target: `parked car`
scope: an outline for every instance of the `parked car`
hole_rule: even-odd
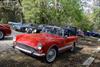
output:
[[[31,32],[40,33],[45,26],[49,26],[48,25],[42,24],[40,25],[39,25],[32,29],[31,27],[28,31],[31,31],[29,32],[33,33]]]
[[[14,30],[19,30],[19,27],[22,26],[22,23],[14,23],[13,22],[12,27]]]
[[[9,25],[7,24],[0,24],[0,40],[1,40],[6,36],[12,35],[11,34],[11,30]]]
[[[74,51],[76,40],[77,42],[78,37],[74,35],[72,36],[68,36],[64,34],[64,31],[66,31],[62,28],[56,26],[52,26],[45,28],[44,30],[44,27],[40,33],[30,34],[21,34],[16,36],[13,40],[13,47],[23,52],[28,53],[33,56],[35,55],[36,56],[40,57],[44,57],[46,61],[46,62],[50,63],[54,61],[56,58],[58,54],[59,53],[64,51],[68,49],[72,51]]]
[[[91,35],[90,31],[84,31],[84,35],[87,36],[91,36]]]
[[[84,31],[80,29],[77,30],[77,35],[83,37],[84,37]]]
[[[38,32],[37,31],[38,25],[34,24],[34,25],[29,26],[24,30],[28,33]]]
[[[70,26],[66,26],[64,27],[65,33],[65,34],[69,36],[73,35],[77,35],[77,28],[75,27]]]
[[[91,36],[100,38],[100,33],[92,31],[87,31],[83,33],[87,36]]]
[[[43,30],[42,29],[48,26],[51,26],[49,25],[42,24],[40,25],[35,25],[31,27],[28,27],[26,30],[27,33],[39,33]]]
[[[12,28],[15,30],[17,30],[18,27],[23,25],[23,23],[21,22],[8,22],[8,23],[11,27]]]
[[[32,27],[33,24],[22,24],[21,23],[13,25],[14,30],[22,32],[26,32],[26,29]]]
[[[15,26],[24,24],[21,22],[8,22],[9,25],[14,29],[15,29]]]
[[[92,36],[95,37],[96,37],[100,38],[100,33],[96,32],[92,32]]]

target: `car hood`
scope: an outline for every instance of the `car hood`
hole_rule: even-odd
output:
[[[0,24],[0,28],[1,27],[5,28],[10,29],[10,26],[7,24]]]
[[[33,47],[37,47],[38,43],[42,43],[44,46],[45,43],[50,41],[53,40],[59,36],[57,36],[52,34],[44,33],[39,33],[37,34],[22,34],[17,36],[16,41],[17,42],[22,43],[29,46]]]

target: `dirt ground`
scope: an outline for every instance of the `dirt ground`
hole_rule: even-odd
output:
[[[0,41],[0,67],[86,67],[82,65],[85,60],[92,55],[93,51],[96,49],[98,48],[96,47],[100,47],[100,42],[96,41],[99,39],[97,38],[89,37],[81,38],[79,39],[77,47],[74,53],[72,53],[68,51],[65,52],[60,54],[59,55],[55,61],[53,63],[49,64],[45,63],[43,59],[43,58],[29,56],[29,55],[22,53],[18,50],[12,48],[12,36],[5,38],[5,40]],[[95,58],[94,62],[89,66],[91,67],[100,67],[100,53],[97,53],[95,57]]]

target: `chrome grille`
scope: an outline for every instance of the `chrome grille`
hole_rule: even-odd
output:
[[[31,47],[21,43],[18,43],[15,45],[19,47],[30,51],[35,52],[35,49]]]

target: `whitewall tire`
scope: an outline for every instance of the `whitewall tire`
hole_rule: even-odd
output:
[[[4,34],[1,30],[0,32],[0,39],[1,41],[4,37]]]
[[[45,59],[47,63],[51,63],[56,59],[57,55],[57,50],[53,48],[49,50],[45,57]]]

